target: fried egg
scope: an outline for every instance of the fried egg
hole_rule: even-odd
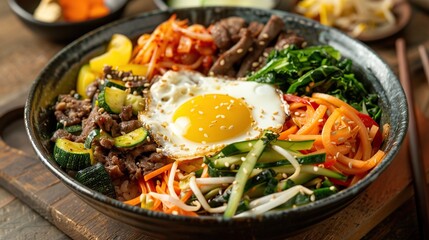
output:
[[[159,146],[159,150],[165,155],[176,160],[192,159],[215,153],[230,143],[258,138],[266,130],[277,132],[281,131],[288,111],[288,105],[282,100],[280,92],[273,85],[257,83],[250,81],[233,80],[216,77],[206,77],[199,73],[188,71],[168,71],[150,87],[148,94],[148,102],[145,110],[139,114],[139,119],[150,132],[151,136]]]

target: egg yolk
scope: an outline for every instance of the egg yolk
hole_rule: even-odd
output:
[[[182,136],[191,141],[203,143],[210,143],[217,142],[229,139],[246,132],[251,126],[252,120],[251,113],[244,101],[227,95],[219,94],[207,94],[197,96],[182,104],[175,112],[172,119],[176,126],[180,128]]]

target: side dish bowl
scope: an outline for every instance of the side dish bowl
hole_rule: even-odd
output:
[[[194,8],[151,12],[104,26],[79,39],[66,47],[52,59],[35,80],[28,97],[25,109],[25,122],[28,135],[37,154],[49,170],[86,202],[96,209],[111,217],[139,228],[151,237],[176,238],[180,236],[191,238],[213,237],[232,238],[239,236],[243,238],[281,238],[298,232],[328,217],[344,208],[372,183],[386,168],[397,154],[405,135],[408,123],[408,113],[405,95],[398,80],[387,64],[366,46],[337,30],[323,26],[316,22],[293,14],[275,10],[265,10],[245,8]],[[249,21],[257,20],[265,23],[272,14],[280,16],[286,24],[286,28],[294,31],[305,38],[309,45],[328,44],[339,50],[343,56],[353,59],[355,71],[358,77],[364,80],[364,85],[372,92],[378,93],[380,98],[379,103],[383,111],[381,124],[389,123],[391,127],[390,134],[381,149],[387,153],[381,163],[355,185],[329,197],[300,207],[254,217],[235,219],[225,219],[221,217],[188,217],[165,214],[127,205],[119,201],[109,198],[82,185],[69,176],[56,164],[52,154],[53,144],[48,140],[55,127],[55,120],[52,108],[57,96],[62,93],[67,93],[74,89],[79,68],[92,57],[104,51],[113,33],[122,33],[135,40],[142,33],[151,32],[157,25],[170,17],[172,13],[176,13],[179,19],[187,19],[191,22],[207,25],[216,20],[230,16],[240,16]]]
[[[23,23],[36,34],[42,37],[53,41],[64,42],[71,41],[88,32],[96,28],[113,21],[119,19],[122,15],[129,0],[118,0],[112,1],[108,0],[104,1],[110,10],[110,14],[99,18],[78,22],[65,22],[63,21],[50,23],[40,21],[34,18],[33,14],[40,1],[24,0],[8,0],[10,8]]]

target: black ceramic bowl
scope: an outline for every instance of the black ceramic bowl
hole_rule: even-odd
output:
[[[106,5],[110,8],[110,13],[104,17],[80,22],[60,22],[48,23],[37,20],[32,16],[40,1],[32,0],[8,0],[10,8],[25,25],[35,33],[40,36],[53,41],[62,42],[68,42],[75,39],[91,30],[118,19],[121,17],[129,0],[105,0]]]
[[[37,78],[32,87],[27,100],[25,110],[25,122],[29,137],[35,150],[43,163],[63,182],[90,205],[106,215],[137,227],[151,236],[173,238],[180,236],[198,238],[280,238],[301,231],[340,210],[348,204],[365,189],[385,170],[397,153],[404,138],[408,123],[407,106],[404,93],[396,77],[386,64],[371,50],[361,43],[334,29],[325,27],[314,21],[282,11],[239,8],[196,8],[176,10],[161,11],[144,14],[127,20],[122,20],[103,27],[70,44],[54,57]],[[272,13],[278,15],[285,21],[287,29],[293,30],[305,37],[310,45],[319,44],[328,44],[338,49],[344,56],[354,60],[354,66],[357,76],[364,80],[364,84],[370,91],[378,93],[380,97],[379,104],[383,111],[381,124],[388,123],[392,126],[390,134],[382,148],[386,153],[384,160],[363,179],[353,186],[327,198],[296,208],[255,217],[228,220],[221,217],[189,217],[170,215],[130,206],[91,190],[77,182],[58,167],[52,155],[53,144],[48,140],[55,127],[55,121],[51,107],[59,93],[69,93],[75,87],[78,70],[90,57],[103,52],[113,33],[123,33],[134,39],[143,33],[150,32],[160,23],[168,19],[173,12],[180,18],[207,25],[218,19],[230,16],[241,16],[250,21],[254,20],[266,22]]]

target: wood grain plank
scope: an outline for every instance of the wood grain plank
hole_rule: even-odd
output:
[[[16,199],[9,203],[7,208],[1,208],[0,209],[0,239],[69,239],[58,229],[52,225],[48,222],[43,220],[42,216],[39,215],[26,205],[21,203],[18,199]],[[12,212],[14,214],[7,214],[2,211],[7,211]]]

